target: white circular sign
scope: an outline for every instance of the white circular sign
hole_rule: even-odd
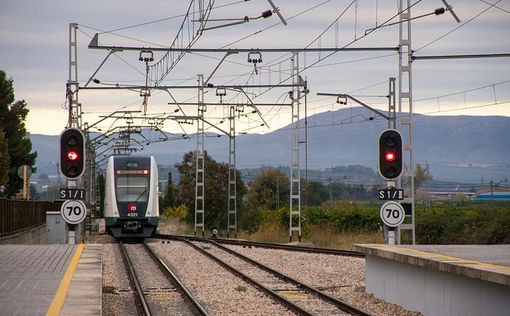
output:
[[[394,201],[389,201],[382,205],[380,212],[380,216],[384,224],[390,227],[396,227],[403,223],[405,217],[405,213],[403,208],[401,204]]]
[[[84,220],[86,216],[86,206],[82,201],[78,200],[66,200],[61,207],[61,215],[64,220],[65,221],[70,224],[78,224]]]
[[[26,176],[26,178],[30,178],[30,177],[32,173],[32,168],[28,165],[21,165],[23,166],[19,166],[17,170],[17,175],[20,177],[18,178],[24,179]],[[25,173],[25,176],[24,175]]]

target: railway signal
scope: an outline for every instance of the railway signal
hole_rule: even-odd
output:
[[[69,179],[74,179],[79,177],[83,174],[85,167],[85,138],[83,134],[79,129],[73,128],[69,128],[62,132],[60,139],[60,168],[63,175]]]
[[[379,139],[379,172],[381,176],[387,180],[393,180],[398,178],[402,174],[403,166],[402,140],[402,136],[397,130],[393,129],[386,129],[381,135]]]

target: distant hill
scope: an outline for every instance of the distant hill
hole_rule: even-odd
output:
[[[423,164],[428,163],[434,179],[454,180],[470,182],[496,180],[510,177],[510,117],[496,116],[435,116],[415,115],[414,136],[415,162]],[[317,114],[308,118],[308,169],[324,169],[337,166],[360,165],[377,169],[377,139],[381,132],[387,125],[385,120],[377,119],[369,120],[372,114],[364,108],[351,108]],[[291,131],[289,126],[263,135],[255,134],[238,136],[236,143],[238,168],[253,168],[261,166],[287,166],[290,160],[290,139]],[[171,165],[181,160],[184,153],[196,149],[196,137],[191,139],[151,144],[141,153],[154,155],[160,164]],[[34,151],[38,151],[37,166],[40,172],[54,174],[56,169],[54,162],[58,161],[58,136],[52,136],[31,134]],[[228,142],[226,137],[207,137],[205,146],[209,154],[219,161],[228,161]],[[304,169],[304,153],[302,163]]]

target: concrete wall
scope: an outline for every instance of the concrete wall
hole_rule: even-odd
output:
[[[47,240],[46,225],[44,224],[35,227],[31,229],[11,235],[0,238],[0,244],[46,244]]]
[[[366,291],[386,301],[397,304],[409,310],[418,311],[425,315],[437,316],[502,315],[508,315],[510,308],[510,287],[498,284],[457,275],[413,265],[407,264],[371,255],[366,255]]]
[[[48,235],[46,223],[35,227],[12,235],[6,236],[0,238],[0,244],[48,244]],[[76,226],[76,243],[81,243],[84,239],[84,224],[83,222]]]

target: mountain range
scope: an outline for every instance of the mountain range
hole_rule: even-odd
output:
[[[415,114],[413,127],[414,157],[415,162],[428,166],[434,179],[470,182],[497,181],[510,177],[510,117],[498,116],[430,116]],[[308,169],[324,169],[336,166],[361,165],[377,169],[377,143],[379,135],[387,126],[387,121],[380,118],[374,118],[369,110],[359,107],[325,112],[309,116],[307,120],[308,132]],[[288,166],[290,162],[291,125],[265,134],[256,134],[240,135],[236,138],[236,159],[238,168],[252,168],[262,166]],[[139,154],[146,155],[154,155],[159,164],[171,165],[181,161],[185,152],[196,150],[196,138],[192,134],[190,139],[155,143],[145,147]],[[56,163],[58,159],[59,136],[31,134],[33,149],[38,152],[37,163],[38,173],[56,174]],[[205,142],[205,150],[217,161],[228,161],[228,139],[208,132]],[[302,144],[301,157],[301,166],[305,167],[304,143]],[[299,123],[304,126],[303,119]]]

